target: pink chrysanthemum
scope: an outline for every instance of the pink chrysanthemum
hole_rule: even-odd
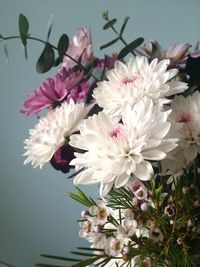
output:
[[[78,28],[75,36],[73,37],[72,42],[71,41],[68,49],[66,53],[76,60],[78,60],[81,55],[82,55],[82,61],[83,65],[85,63],[92,58],[93,54],[92,55],[93,50],[92,47],[92,43],[91,32],[89,27],[84,27],[86,28]],[[66,68],[67,70],[73,67],[77,64],[68,57],[66,55],[63,60],[63,62],[62,66]]]
[[[72,99],[77,102],[84,100],[87,96],[89,88],[89,84],[87,80],[84,80],[83,72],[72,72],[71,74],[69,70],[68,72],[63,68],[62,71],[52,78],[49,78],[41,84],[41,86],[30,95],[27,98],[24,103],[24,108],[20,111],[28,116],[33,114],[37,115],[43,110],[47,108],[51,108],[56,106],[64,101]]]

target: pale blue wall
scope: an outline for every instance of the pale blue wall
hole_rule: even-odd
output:
[[[25,62],[20,44],[16,41],[10,41],[8,45],[10,57],[10,64],[5,64],[3,50],[0,43],[0,149],[0,252],[0,260],[10,263],[17,267],[30,267],[35,262],[39,262],[39,252],[47,252],[53,254],[67,255],[67,251],[74,249],[81,242],[78,237],[78,227],[75,222],[79,217],[81,206],[70,199],[67,195],[67,191],[73,191],[73,182],[65,179],[65,175],[55,172],[50,166],[45,166],[43,171],[33,170],[31,166],[23,167],[23,141],[28,135],[29,128],[33,127],[37,120],[25,117],[18,112],[26,95],[39,85],[46,76],[37,74],[34,69],[35,62],[41,50],[40,46],[35,43],[29,43],[29,60]],[[111,33],[101,31],[103,21],[100,14],[105,10],[110,10],[111,16],[116,16],[120,20],[127,15],[131,16],[126,36],[131,41],[134,37],[144,36],[146,40],[153,38],[158,39],[164,47],[175,42],[190,42],[194,44],[200,37],[199,33],[200,25],[200,0],[122,0],[99,1],[91,0],[10,0],[0,0],[0,34],[17,34],[17,26],[18,14],[23,13],[29,18],[31,34],[45,38],[48,17],[52,12],[56,18],[51,41],[56,44],[59,35],[66,32],[72,36],[74,31],[77,26],[91,25],[94,46],[96,55],[100,55],[98,47],[110,39]],[[88,186],[86,191],[93,196],[97,191],[95,186]]]

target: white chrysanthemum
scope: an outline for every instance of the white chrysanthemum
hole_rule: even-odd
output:
[[[93,96],[100,107],[104,108],[105,113],[106,113],[110,116],[121,117],[121,111],[125,102],[132,104],[136,103],[137,101],[145,96],[152,99],[155,102],[161,101],[162,103],[166,103],[169,101],[165,98],[168,96],[183,92],[187,87],[186,83],[177,81],[168,82],[177,74],[178,70],[176,69],[166,70],[170,62],[167,58],[158,63],[158,59],[154,59],[149,65],[147,57],[141,57],[137,56],[137,57],[131,59],[125,64],[119,61],[115,63],[114,69],[107,72],[108,81],[99,82],[97,87],[94,91]]]
[[[74,181],[75,184],[90,184],[100,182],[101,184],[100,192],[102,196],[107,194],[114,184],[116,188],[124,186],[128,181],[132,174],[140,180],[148,180],[152,178],[153,174],[153,169],[149,160],[161,160],[165,157],[167,152],[177,147],[174,139],[164,139],[170,128],[170,124],[167,120],[169,112],[163,112],[159,105],[154,106],[152,100],[145,98],[135,104],[133,108],[127,104],[122,111],[122,123],[119,123],[109,117],[103,112],[84,120],[80,127],[80,134],[73,135],[70,139],[70,145],[85,151],[85,153],[75,153],[76,158],[72,160],[70,164],[75,166],[77,170],[86,168],[77,175]]]
[[[176,174],[180,169],[185,167],[195,159],[197,155],[200,151],[200,94],[197,90],[192,96],[185,97],[181,96],[176,96],[173,101],[171,106],[172,108],[172,112],[169,118],[172,124],[171,131],[170,129],[169,136],[172,137],[178,137],[180,140],[177,148],[168,155],[169,158],[163,161],[162,165],[165,172],[167,169],[171,171],[172,174]]]
[[[43,164],[49,161],[58,148],[62,146],[65,142],[67,138],[69,138],[71,134],[78,130],[79,123],[86,115],[91,107],[85,107],[83,103],[75,103],[71,99],[69,103],[65,102],[59,107],[53,110],[50,110],[45,117],[41,118],[35,128],[29,131],[30,135],[29,139],[25,139],[25,147],[26,151],[23,155],[27,157],[23,164],[31,163],[35,168],[38,167],[42,168]]]

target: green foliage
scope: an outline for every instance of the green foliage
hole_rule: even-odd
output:
[[[122,59],[129,53],[133,52],[133,50],[137,48],[139,46],[144,42],[144,38],[140,37],[141,38],[138,38],[127,45],[120,51],[118,55],[118,59]]]
[[[124,19],[124,21],[121,27],[120,32],[120,36],[122,36],[128,21],[130,19],[127,15]]]
[[[27,40],[29,27],[29,23],[27,18],[22,14],[20,14],[19,17],[19,30],[21,41],[24,47],[25,51],[25,56],[27,59]]]
[[[50,44],[46,44],[44,49],[41,54],[36,64],[36,69],[38,73],[44,73],[48,71],[54,66],[55,58],[55,54],[53,49],[51,45]]]
[[[8,62],[9,59],[8,54],[8,50],[7,45],[5,39],[3,43],[3,44],[5,56],[6,56],[6,61]]]
[[[108,28],[112,28],[117,21],[117,20],[118,19],[114,18],[110,20],[103,26],[103,30],[107,30]]]
[[[120,40],[120,37],[118,37],[116,38],[101,46],[100,49],[101,50],[113,45],[114,44],[119,40]]]
[[[119,40],[121,39],[118,37],[116,38],[101,46],[100,49],[101,50],[113,45],[114,44]]]
[[[67,34],[63,34],[60,38],[58,44],[58,46],[57,46],[60,62],[64,61],[63,60],[63,58],[65,54],[66,53],[69,46],[69,36],[68,38]]]
[[[53,24],[53,20],[54,16],[52,14],[51,16],[50,14],[48,23],[47,38],[47,42],[49,42],[50,35],[52,30]]]
[[[69,196],[73,199],[84,205],[88,207],[90,207],[97,204],[95,202],[92,198],[88,198],[79,188],[76,188],[76,193],[70,193],[69,191]]]

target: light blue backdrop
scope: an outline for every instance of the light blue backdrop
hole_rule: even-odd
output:
[[[82,207],[70,199],[66,193],[73,190],[73,182],[65,179],[65,175],[56,172],[50,166],[46,165],[43,170],[33,170],[31,166],[23,166],[23,141],[28,135],[28,129],[34,126],[36,119],[23,116],[18,111],[21,107],[24,99],[33,89],[37,88],[41,81],[52,74],[40,75],[35,72],[34,65],[41,51],[41,45],[29,41],[28,47],[29,61],[24,60],[20,42],[11,40],[8,44],[10,63],[5,63],[2,45],[0,43],[0,126],[1,130],[0,149],[0,259],[17,267],[29,267],[40,260],[39,253],[44,252],[51,254],[68,255],[68,252],[84,242],[78,238],[78,226],[75,222],[78,218]],[[118,17],[120,22],[126,15],[131,16],[126,35],[128,41],[143,35],[147,41],[153,38],[159,40],[162,45],[166,47],[170,44],[176,42],[189,42],[193,44],[200,38],[199,32],[200,26],[200,0],[122,0],[99,1],[91,0],[17,0],[0,0],[0,34],[7,35],[15,35],[18,31],[17,21],[19,13],[23,13],[29,18],[31,34],[45,39],[49,14],[54,14],[55,20],[51,41],[56,44],[59,36],[65,32],[72,36],[77,26],[91,25],[95,54],[100,55],[99,46],[112,38],[112,32],[102,32],[103,21],[101,17],[102,12],[108,9],[111,15]],[[85,190],[89,194],[93,196],[97,195],[97,190],[95,186],[87,186]]]

